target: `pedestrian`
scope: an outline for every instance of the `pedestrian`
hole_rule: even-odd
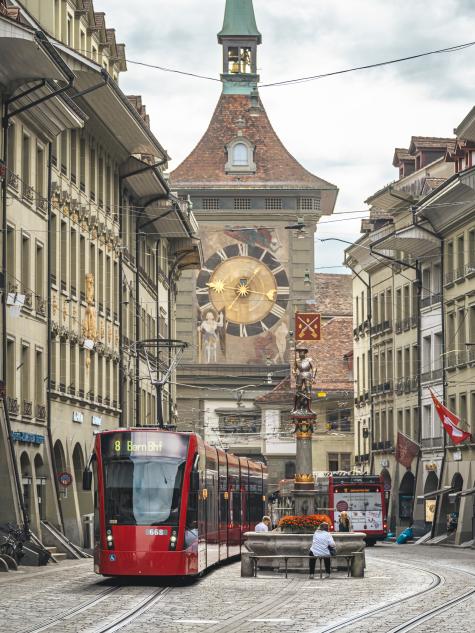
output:
[[[314,533],[311,547],[309,553],[310,558],[309,561],[309,579],[313,579],[315,570],[316,561],[316,557],[323,557],[325,568],[325,578],[329,578],[331,570],[331,562],[330,558],[332,549],[336,547],[333,537],[328,532],[329,528],[329,524],[323,521]]]
[[[271,520],[269,516],[265,515],[264,517],[263,515],[262,521],[258,523],[255,527],[255,532],[268,532],[270,527],[271,527]]]
[[[350,532],[350,521],[348,513],[346,511],[342,511],[339,518],[339,532]]]

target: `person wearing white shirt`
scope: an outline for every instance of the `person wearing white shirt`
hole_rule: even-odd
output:
[[[311,547],[309,553],[310,558],[309,561],[309,578],[313,580],[316,562],[316,557],[323,557],[325,566],[326,578],[329,578],[331,569],[330,552],[329,547],[335,548],[334,539],[328,531],[329,527],[327,522],[322,522],[314,534]]]
[[[263,520],[255,526],[255,532],[268,532],[271,525],[271,520],[269,516],[265,516],[261,519]]]

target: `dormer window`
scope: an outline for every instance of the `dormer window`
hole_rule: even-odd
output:
[[[247,146],[243,143],[236,143],[233,148],[232,163],[233,167],[236,166],[249,166],[249,151]]]
[[[256,165],[254,161],[254,156],[255,146],[247,139],[241,136],[230,142],[226,147],[228,158],[225,168],[226,173],[231,173],[235,172],[240,173],[254,173],[256,170]]]

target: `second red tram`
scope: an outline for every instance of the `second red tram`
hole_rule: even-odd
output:
[[[198,435],[141,428],[97,433],[93,458],[95,518],[94,523],[94,568],[96,573],[108,576],[196,576],[211,566],[240,554],[243,533],[254,529],[264,513],[267,487],[267,471],[263,464],[230,454],[206,444]]]

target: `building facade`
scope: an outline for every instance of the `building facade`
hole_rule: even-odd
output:
[[[163,381],[169,365],[168,340],[174,337],[174,286],[181,269],[200,265],[200,255],[194,218],[187,202],[173,195],[163,173],[170,158],[151,131],[148,117],[140,96],[126,97],[117,85],[119,75],[126,70],[124,46],[116,42],[114,30],[107,28],[104,14],[95,12],[92,1],[8,2],[8,22],[15,8],[15,29],[41,32],[51,56],[65,75],[59,96],[41,102],[43,86],[29,93],[25,110],[9,108],[7,143],[4,148],[5,251],[4,274],[4,362],[3,381],[6,388],[6,413],[12,434],[23,500],[34,531],[41,537],[43,519],[62,529],[73,542],[83,543],[83,518],[92,512],[92,497],[81,489],[82,472],[91,452],[94,430],[169,423],[174,409],[174,397],[167,381],[158,393],[154,383]],[[8,98],[26,88],[14,78],[3,94]]]
[[[431,391],[461,418],[461,428],[470,428],[471,402],[470,380],[471,370],[471,268],[475,251],[470,214],[473,204],[473,192],[470,188],[471,140],[461,133],[458,139],[413,137],[408,149],[396,149],[393,164],[399,171],[399,179],[370,198],[370,218],[362,223],[363,235],[347,252],[347,263],[353,271],[355,358],[357,376],[355,385],[356,455],[361,468],[383,476],[387,487],[390,526],[395,530],[413,523],[416,534],[458,544],[473,540],[473,456],[469,442],[461,448],[454,446],[444,433],[433,403]],[[421,448],[408,470],[396,461],[398,432],[414,441]],[[447,516],[453,512],[458,519],[457,530],[447,534]]]
[[[261,455],[260,412],[254,405],[256,397],[270,390],[288,374],[289,352],[293,315],[296,308],[314,299],[314,233],[319,217],[332,213],[337,192],[335,187],[305,170],[285,149],[272,127],[258,93],[257,52],[262,39],[256,23],[252,1],[227,0],[223,28],[218,37],[223,53],[222,93],[207,130],[195,149],[171,175],[172,186],[183,196],[190,196],[200,228],[205,264],[199,274],[183,274],[178,293],[177,336],[190,343],[186,360],[179,370],[179,393],[180,425],[203,433],[205,438],[240,453]],[[236,426],[248,430],[247,438],[228,437]],[[287,229],[299,219],[301,230]]]

